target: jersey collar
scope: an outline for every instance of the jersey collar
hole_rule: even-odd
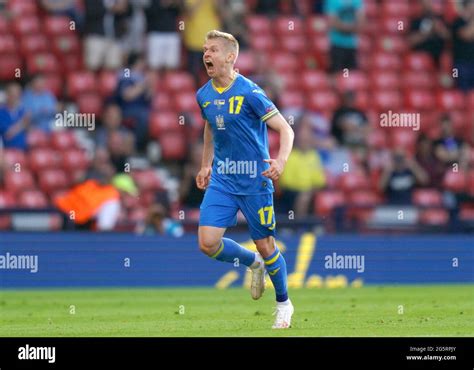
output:
[[[225,87],[218,87],[214,85],[214,81],[212,80],[211,79],[211,84],[214,90],[220,94],[221,94],[229,90],[233,85],[237,79],[239,75],[240,74],[236,74],[235,77],[229,85]]]

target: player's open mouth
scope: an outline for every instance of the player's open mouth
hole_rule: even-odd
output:
[[[213,67],[213,63],[212,62],[208,60],[209,61],[205,61],[205,64],[208,69]]]

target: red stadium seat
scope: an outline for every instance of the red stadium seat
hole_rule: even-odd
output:
[[[429,73],[425,73],[421,71],[405,71],[402,76],[402,85],[405,89],[409,90],[414,89],[433,89],[437,83],[437,79],[433,77],[433,74]],[[430,91],[431,96],[434,95]]]
[[[305,104],[305,101],[304,96],[302,92],[297,90],[292,90],[294,91],[288,90],[290,91],[284,91],[281,96],[279,100],[279,104],[281,108],[304,108]]]
[[[159,93],[154,95],[152,103],[152,107],[153,109],[161,112],[166,111],[172,110],[173,109],[172,98],[168,92],[161,92]]]
[[[316,16],[311,16],[306,19],[306,31],[308,34],[308,38],[310,38],[314,36],[315,35],[326,35],[329,29],[328,19],[327,18],[323,16],[315,15]]]
[[[161,189],[161,183],[157,175],[155,170],[149,169],[146,170],[134,171],[130,173],[141,193],[148,191],[155,191]]]
[[[256,51],[267,51],[267,52],[271,51],[275,49],[275,41],[272,35],[270,34],[259,34],[257,35],[253,35],[250,40],[251,48]]]
[[[376,52],[371,55],[370,64],[371,71],[376,74],[379,70],[383,72],[392,71],[396,71],[400,70],[402,66],[402,62],[400,57],[396,54],[387,52]]]
[[[295,71],[298,69],[299,65],[297,57],[295,55],[284,52],[277,52],[271,55],[270,61],[271,65],[279,72]]]
[[[322,217],[326,217],[330,215],[335,208],[344,206],[345,202],[345,196],[342,191],[334,190],[324,190],[317,193],[315,197],[314,203],[314,207],[316,214]]]
[[[186,138],[181,133],[177,133],[169,132],[164,134],[159,137],[159,142],[161,149],[162,156],[164,160],[182,160],[186,157],[187,147]]]
[[[17,49],[17,44],[13,35],[9,34],[0,34],[0,54],[5,54],[16,53]]]
[[[57,168],[61,161],[60,152],[49,148],[39,148],[32,150],[30,150],[29,155],[29,163],[32,170],[38,173],[46,169],[50,169]]]
[[[0,55],[0,80],[4,81],[8,80],[12,80],[18,77],[17,73],[21,72],[23,65],[22,59],[16,54],[10,55]]]
[[[103,107],[103,103],[102,96],[98,93],[84,93],[77,97],[77,101],[78,107],[79,112],[89,114],[93,114],[100,117]]]
[[[163,80],[163,83],[166,90],[179,92],[188,91],[195,91],[195,84],[194,80],[190,74],[186,72],[170,72],[166,74]]]
[[[149,128],[151,138],[159,138],[163,134],[168,132],[172,132],[183,133],[184,129],[184,125],[180,123],[179,119],[176,113],[172,112],[157,112],[151,114]]]
[[[400,94],[397,90],[388,90],[380,89],[373,92],[372,96],[372,100],[376,108],[380,111],[397,110],[401,108],[402,102],[402,98]]]
[[[365,0],[364,3],[364,7],[365,15],[370,19],[372,19],[378,17],[380,13],[380,8],[377,1],[375,0]]]
[[[248,75],[252,73],[255,69],[256,65],[254,55],[252,52],[248,51],[243,51],[238,54],[240,55],[239,56],[237,62],[235,66],[238,69],[240,73],[244,75]]]
[[[442,196],[441,192],[436,189],[416,189],[412,195],[412,203],[417,206],[424,207],[440,207],[443,205]]]
[[[330,82],[327,73],[319,70],[305,70],[302,74],[300,80],[302,87],[307,92],[326,90],[330,88]]]
[[[438,105],[439,109],[443,109],[448,111],[458,109],[464,109],[465,105],[465,98],[463,94],[460,90],[443,90],[438,95]]]
[[[467,205],[461,205],[459,215],[459,219],[462,221],[473,222],[474,220],[474,206],[469,204]],[[1,203],[0,206],[1,208]]]
[[[376,130],[372,130],[369,134],[367,140],[367,144],[368,144],[370,148],[374,148],[379,149],[388,147],[387,146],[387,142],[386,131],[378,129]]]
[[[467,183],[467,174],[461,171],[457,172],[454,172],[450,169],[446,171],[443,180],[443,187],[448,190],[458,193],[462,192],[466,189]]]
[[[117,86],[118,80],[118,74],[114,71],[104,70],[99,74],[98,81],[98,90],[101,95],[105,98],[108,97],[113,94]]]
[[[435,100],[431,91],[429,90],[408,90],[405,96],[406,100],[405,105],[408,108],[419,110],[430,110],[435,108]]]
[[[81,171],[87,169],[90,161],[85,151],[80,149],[69,148],[69,149],[64,151],[63,154],[62,167],[67,171]]]
[[[20,207],[37,209],[38,208],[46,208],[48,205],[48,200],[42,192],[38,190],[24,190],[19,196],[18,204]]]
[[[67,81],[68,93],[70,97],[75,98],[81,93],[92,92],[96,91],[96,79],[94,73],[87,71],[78,71],[71,73],[68,77]]]
[[[284,89],[295,90],[299,89],[301,85],[301,83],[300,78],[298,74],[290,71],[291,72],[284,73],[280,73],[278,77],[282,78]]]
[[[21,16],[16,18],[12,21],[12,29],[15,34],[19,36],[30,34],[37,34],[41,32],[41,28],[39,20],[36,16],[30,15],[25,16]]]
[[[30,55],[26,60],[27,64],[27,69],[29,74],[48,73],[57,73],[60,67],[60,65],[57,59],[54,54],[45,52],[43,53],[39,53]]]
[[[347,192],[355,190],[367,189],[371,188],[369,180],[367,176],[364,172],[360,171],[355,171],[346,173],[340,176],[337,182],[337,186],[341,191]]]
[[[391,89],[398,90],[400,83],[400,78],[398,73],[389,71],[387,72],[380,70],[371,74],[370,79],[372,88],[382,90],[387,89]]]
[[[14,171],[20,171],[24,168],[27,168],[27,158],[24,152],[20,150],[16,149],[5,149],[3,152],[3,160],[4,164],[9,170]]]
[[[281,49],[288,53],[301,53],[305,51],[307,46],[307,42],[306,39],[300,36],[291,34],[289,35],[283,36],[279,38],[279,45]]]
[[[392,149],[402,148],[406,150],[411,154],[414,154],[416,150],[416,144],[418,135],[417,132],[410,128],[397,128],[390,133],[391,145]]]
[[[49,16],[45,18],[44,23],[44,28],[47,34],[51,36],[67,35],[67,34],[72,32],[71,25],[72,25],[71,21],[68,17],[64,16],[56,16],[52,15],[54,16]]]
[[[0,34],[5,34],[9,32],[10,32],[10,24],[9,20],[7,20],[1,13],[0,16]]]
[[[382,5],[381,9],[383,16],[402,17],[409,17],[411,14],[410,4],[406,1],[398,0],[397,2],[387,1],[383,2]]]
[[[190,92],[186,92],[174,94],[174,100],[175,110],[180,113],[199,111],[200,109],[197,103],[194,92],[188,91]]]
[[[409,25],[409,21],[408,17],[392,16],[388,16],[381,19],[381,26],[380,31],[391,34],[404,34],[408,31]]]
[[[348,73],[347,75],[343,72],[339,73],[336,78],[336,87],[339,91],[356,90],[362,90],[367,88],[368,84],[366,74],[360,71],[354,70]]]
[[[66,172],[61,169],[47,169],[38,173],[38,181],[40,189],[47,194],[50,195],[54,192],[67,188],[71,182],[66,174]]]
[[[21,51],[24,56],[28,56],[30,55],[49,51],[49,42],[47,38],[42,34],[33,34],[31,35],[26,35],[21,38],[21,43],[20,45]]]
[[[448,224],[449,218],[449,213],[444,209],[429,209],[421,211],[419,219],[421,224],[429,226],[443,226]]]
[[[304,31],[304,25],[303,21],[299,18],[295,17],[279,16],[276,20],[272,22],[272,29],[274,29],[276,33],[277,37],[280,37],[288,35],[296,35],[301,37]]]
[[[5,190],[14,193],[18,193],[24,190],[31,189],[35,188],[35,183],[31,172],[27,169],[23,169],[19,172],[9,171],[4,174],[5,178],[4,177]]]
[[[37,3],[35,1],[27,0],[10,0],[6,2],[8,11],[12,13],[15,17],[27,15],[31,16],[31,15],[35,16],[35,15],[38,11]]]
[[[405,57],[404,63],[406,69],[418,71],[434,71],[434,63],[429,54],[422,52],[413,52]]]
[[[60,75],[56,74],[45,74],[47,75],[43,75],[46,89],[52,93],[57,97],[62,97],[63,81]]]
[[[0,189],[0,209],[3,208],[10,208],[15,206],[15,194],[10,192],[5,191]]]
[[[349,194],[348,200],[348,204],[352,206],[365,207],[371,207],[375,206],[380,203],[380,199],[378,195],[374,192],[369,190],[355,190]]]
[[[466,104],[467,104],[467,106],[468,110],[473,111],[474,111],[474,90],[473,90],[468,93]]]
[[[77,141],[74,132],[67,129],[63,130],[54,131],[51,135],[51,144],[53,148],[62,152],[69,150],[73,148],[77,147]]]
[[[41,130],[33,130],[35,129],[28,131],[27,138],[27,143],[30,150],[36,148],[42,147],[43,148],[48,147],[49,143],[49,135],[45,132]]]
[[[59,55],[58,53],[57,57],[60,59],[62,74],[67,75],[76,71],[80,71],[84,69],[83,59],[81,53],[77,53],[79,54],[65,54]]]
[[[271,33],[273,27],[272,26],[272,22],[268,17],[256,15],[251,15],[246,18],[246,22],[249,29],[251,33],[256,34],[267,34]]]
[[[312,37],[309,41],[310,45],[309,45],[312,50],[317,53],[328,53],[330,49],[330,43],[327,34],[323,34],[319,35],[316,35]]]
[[[338,95],[334,92],[330,90],[324,91],[317,91],[310,94],[307,101],[307,105],[308,109],[319,112],[330,111],[334,111],[338,107],[339,103],[339,99]]]
[[[399,53],[403,53],[407,50],[409,46],[406,40],[403,36],[387,35],[383,35],[376,38],[376,45],[377,49],[384,52]]]
[[[79,40],[75,34],[65,34],[61,35],[58,35],[53,38],[52,43],[53,50],[57,55],[66,54],[77,54],[81,52],[81,45]]]

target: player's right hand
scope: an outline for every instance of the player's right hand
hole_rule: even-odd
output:
[[[208,187],[211,175],[212,169],[211,167],[205,167],[201,168],[196,177],[196,184],[199,189],[204,190]]]

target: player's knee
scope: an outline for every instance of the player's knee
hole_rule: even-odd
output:
[[[212,236],[204,235],[199,235],[199,248],[201,252],[209,256],[213,255],[216,251],[219,245],[220,241],[221,240]]]
[[[271,236],[267,237],[267,238],[256,241],[256,246],[258,251],[262,257],[266,258],[270,256],[274,253],[275,249],[274,238]]]

